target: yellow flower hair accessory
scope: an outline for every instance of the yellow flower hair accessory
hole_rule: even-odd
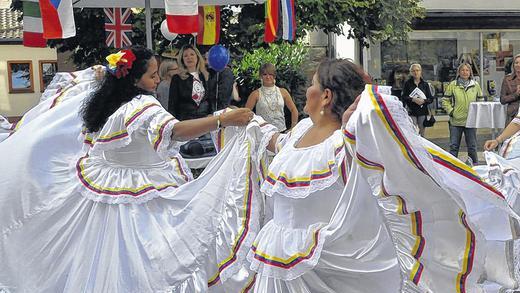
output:
[[[108,61],[107,70],[114,75],[118,79],[127,75],[128,74],[128,70],[132,68],[133,62],[137,59],[131,50],[122,50],[118,52],[109,55],[105,58]]]

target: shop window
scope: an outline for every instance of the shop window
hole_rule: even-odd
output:
[[[384,42],[372,46],[368,51],[368,72],[378,83],[392,86],[394,94],[399,95],[403,82],[409,77],[408,70],[409,66],[414,63],[421,63],[423,79],[430,83],[434,95],[436,99],[434,105],[441,113],[440,99],[443,95],[444,89],[449,82],[455,79],[457,67],[463,62],[470,64],[473,70],[474,79],[478,81],[482,75],[482,71],[480,67],[480,36],[478,32],[429,31],[431,32],[411,32],[409,41],[396,43]]]

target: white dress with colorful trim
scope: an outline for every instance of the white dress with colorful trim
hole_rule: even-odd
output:
[[[474,166],[475,171],[491,185],[502,192],[510,205],[516,212],[520,214],[520,143],[520,131],[504,142],[498,154],[491,152],[484,152],[486,165]],[[520,280],[520,240],[517,239],[520,235],[520,226],[515,225],[515,235],[517,238],[514,245],[514,258],[515,276],[517,280]],[[517,115],[511,122],[520,125],[520,115]]]
[[[182,174],[182,167],[169,160],[178,150],[179,143],[171,140],[172,131],[177,122],[152,96],[140,96],[121,106],[111,117],[98,133],[81,133],[81,120],[78,116],[78,102],[72,97],[58,106],[39,115],[0,145],[0,156],[2,172],[0,179],[0,208],[6,212],[0,213],[0,289],[14,292],[207,292],[210,272],[206,272],[209,253],[217,253],[214,262],[220,265],[212,268],[223,279],[234,279],[235,263],[241,263],[259,228],[259,194],[256,152],[262,137],[259,125],[252,122],[248,128],[239,128],[229,147],[223,150],[197,179],[188,183],[189,174]],[[248,286],[245,280],[238,280],[236,286]]]
[[[336,131],[320,144],[303,148],[295,148],[296,144],[312,125],[311,119],[304,119],[288,134],[280,136],[277,144],[278,152],[269,167],[261,189],[265,196],[273,198],[273,218],[262,227],[248,255],[251,270],[257,272],[254,292],[270,293],[295,292],[398,292],[399,272],[393,247],[374,198],[367,195],[368,189],[364,190],[359,189],[353,194],[344,193],[344,188],[349,189],[358,178],[348,178],[348,161],[343,136],[340,130]]]
[[[508,139],[504,141],[501,148],[500,147],[499,155],[506,159],[511,159],[520,157],[520,131],[519,131]],[[517,113],[517,116],[510,122],[515,124],[520,125],[520,113]]]
[[[25,113],[19,121],[13,124],[12,132],[16,132],[20,128],[42,114],[52,110],[59,105],[70,99],[75,100],[78,107],[76,111],[81,107],[82,103],[95,87],[99,84],[96,78],[94,67],[75,72],[61,72],[57,73],[51,82],[47,87],[43,93],[38,104]]]
[[[12,129],[12,124],[4,117],[0,115],[0,142],[4,141],[10,134]]]
[[[501,192],[485,181],[472,169],[440,148],[418,135],[404,108],[397,98],[379,92],[377,86],[367,85],[355,112],[351,117],[344,131],[350,152],[355,156],[354,167],[359,175],[369,184],[372,194],[377,200],[395,247],[402,278],[402,292],[503,292],[518,286],[513,274],[512,257],[513,224],[518,216],[512,210]]]

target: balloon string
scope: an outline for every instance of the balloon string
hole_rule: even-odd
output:
[[[219,73],[217,70],[216,81],[216,95],[215,104],[216,108],[215,106],[215,111],[219,110],[218,109],[218,99],[219,83]]]

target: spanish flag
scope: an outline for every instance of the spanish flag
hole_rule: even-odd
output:
[[[199,8],[199,31],[197,37],[197,44],[202,45],[213,45],[219,43],[220,29],[220,6],[203,6]]]
[[[278,28],[279,10],[279,0],[267,0],[265,3],[265,30],[264,41],[268,43],[273,42],[276,38]]]

